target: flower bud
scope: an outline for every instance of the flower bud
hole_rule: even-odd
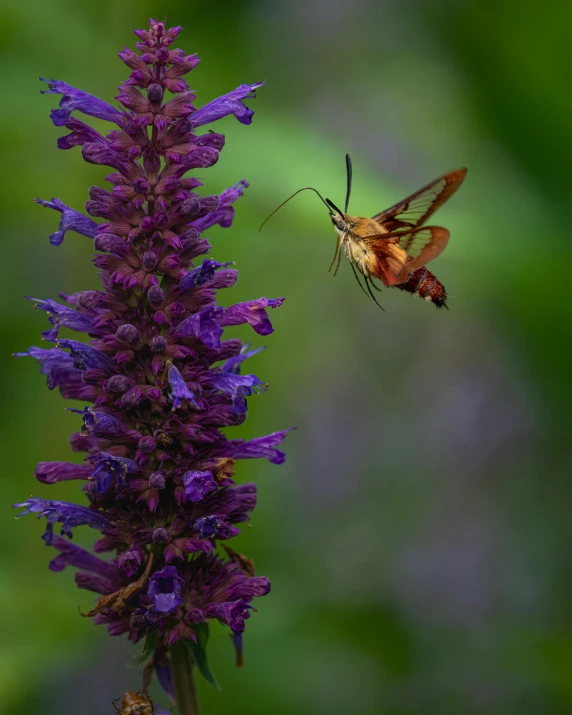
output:
[[[161,527],[154,530],[152,535],[152,539],[154,543],[165,544],[169,543],[170,539],[169,532],[164,528]]]
[[[115,375],[109,379],[107,383],[107,389],[112,392],[117,393],[123,393],[127,391],[131,386],[131,380],[127,376],[121,375]]]
[[[150,272],[154,270],[157,264],[157,257],[155,253],[151,252],[145,252],[141,257],[141,265],[144,270]]]
[[[164,336],[154,336],[151,340],[149,345],[152,352],[156,353],[160,353],[164,351],[167,346],[167,342]]]
[[[147,93],[147,97],[151,103],[155,104],[161,102],[163,98],[164,90],[161,84],[154,83],[148,86]]]
[[[147,454],[151,453],[156,449],[157,445],[155,440],[150,436],[141,437],[138,443],[138,449]]]
[[[157,472],[151,474],[149,481],[149,487],[157,490],[161,490],[165,488],[166,480],[164,474]]]
[[[151,306],[156,309],[162,307],[164,303],[164,295],[163,291],[160,287],[156,285],[152,285],[147,292],[147,298]]]
[[[115,336],[119,341],[131,346],[135,345],[140,341],[141,337],[138,329],[134,326],[130,324],[125,324],[120,326],[116,332]]]

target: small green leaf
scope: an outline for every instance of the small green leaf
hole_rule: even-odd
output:
[[[194,663],[201,674],[210,686],[218,690],[221,690],[207,662],[206,649],[209,637],[209,628],[207,623],[200,623],[195,626],[197,641],[196,643],[190,639],[185,640],[185,644],[191,655]]]
[[[156,631],[152,632],[146,637],[144,649],[141,655],[135,658],[137,664],[141,664],[148,660],[152,655],[159,642],[159,633]]]

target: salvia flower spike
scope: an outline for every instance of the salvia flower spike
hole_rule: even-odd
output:
[[[253,98],[261,83],[244,85],[198,109],[184,77],[200,60],[170,47],[182,28],[166,29],[162,22],[151,21],[149,29],[136,31],[138,53],[127,48],[118,55],[132,72],[116,97],[122,109],[58,80],[47,80],[47,93],[61,96],[59,107],[51,112],[52,123],[69,131],[57,141],[62,150],[79,146],[85,161],[112,168],[106,179],[111,188],[90,187],[85,216],[55,198],[36,202],[60,214],[58,229],[49,240],[58,247],[70,230],[92,239],[102,288],[64,296],[62,303],[51,299],[34,299],[37,308],[47,313],[50,328],[41,335],[50,345],[18,354],[36,358],[51,390],[58,387],[63,397],[84,402],[84,409],[73,409],[81,424],[71,439],[72,450],[87,454],[84,463],[42,462],[35,473],[42,485],[79,479],[84,493],[81,505],[33,496],[16,506],[47,520],[44,541],[58,552],[49,567],[56,572],[73,566],[78,587],[100,595],[89,615],[114,635],[126,634],[132,642],[148,639],[160,682],[170,690],[169,653],[174,644],[184,642],[194,649],[204,647],[206,624],[213,618],[229,626],[239,661],[242,657],[242,635],[255,597],[267,594],[271,585],[265,577],[254,575],[251,561],[225,545],[256,506],[256,486],[234,483],[235,460],[262,457],[277,465],[285,460],[279,448],[286,431],[247,441],[226,437],[221,430],[245,421],[248,396],[267,387],[256,375],[241,373],[242,363],[257,353],[237,339],[223,339],[224,327],[248,323],[259,336],[273,331],[268,312],[284,300],[262,298],[223,308],[217,305],[217,291],[235,285],[238,274],[231,264],[200,257],[211,248],[203,233],[215,225],[230,227],[234,214],[233,205],[248,185],[244,180],[216,196],[197,191],[203,182],[188,172],[203,171],[217,162],[225,137],[204,127],[230,114],[250,125],[253,113],[245,102]],[[70,541],[74,529],[84,524],[102,533],[93,546],[99,557]],[[82,114],[112,123],[105,136],[76,117]],[[62,328],[87,334],[82,340],[59,336]]]

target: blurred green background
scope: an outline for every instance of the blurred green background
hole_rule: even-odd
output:
[[[2,400],[3,518],[0,524],[0,713],[96,715],[112,712],[110,701],[139,682],[129,646],[77,614],[91,599],[74,588],[72,573],[51,574],[39,524],[30,518],[15,523],[10,505],[32,494],[74,499],[78,486],[44,487],[32,477],[36,461],[70,459],[67,436],[78,424],[57,393],[48,392],[33,360],[11,360],[10,353],[36,344],[47,321],[22,296],[46,297],[97,286],[89,240],[71,233],[58,250],[47,243],[58,217],[31,204],[33,196],[57,197],[81,210],[90,184],[102,183],[106,169],[83,164],[78,150],[59,152],[48,112],[57,99],[39,94],[38,75],[59,78],[110,101],[127,71],[115,54],[152,15],[186,27],[177,45],[204,58],[189,80],[202,104],[244,82],[269,81],[251,105],[257,113],[250,128],[228,117],[216,126],[228,136],[219,164],[204,174],[209,194],[246,177],[251,183],[232,230],[211,229],[215,259],[237,261],[241,276],[237,287],[221,296],[223,304],[263,296],[288,298],[271,316],[276,329],[250,368],[272,385],[268,394],[250,400],[249,420],[238,434],[253,436],[297,424],[287,439],[287,463],[243,462],[238,477],[259,483],[261,501],[250,530],[237,541],[274,585],[247,626],[245,670],[236,670],[227,633],[215,627],[210,656],[223,692],[200,686],[205,715],[378,715],[568,713],[572,711],[571,407],[571,332],[572,52],[570,3],[532,0],[244,0],[240,2],[119,0],[1,0],[2,111]],[[312,194],[300,195],[258,233],[261,220],[291,192],[310,183],[340,204],[344,194],[344,152],[354,160],[353,214],[372,215],[457,165],[470,167],[464,186],[436,217],[453,232],[448,249],[432,267],[451,294],[449,313],[399,291],[383,292],[384,314],[358,290],[345,262],[335,281],[327,271],[336,240],[325,210]],[[258,346],[263,341],[247,329],[235,331]]]

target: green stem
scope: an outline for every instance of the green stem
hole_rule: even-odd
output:
[[[171,660],[175,689],[175,694],[178,710],[181,715],[200,715],[200,710],[193,673],[193,660],[188,650],[182,641],[177,641],[170,649]]]

